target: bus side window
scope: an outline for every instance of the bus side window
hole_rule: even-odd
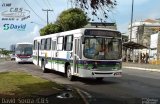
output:
[[[46,48],[45,46],[46,50],[50,50],[51,48],[51,38],[47,38],[49,39],[46,39]]]
[[[37,50],[37,40],[34,40],[34,45],[33,49],[36,50]]]
[[[53,41],[52,44],[52,50],[56,50],[56,41]]]
[[[41,42],[41,50],[44,50],[45,48],[45,43],[46,39],[42,39]]]
[[[65,39],[64,50],[69,51],[73,50],[72,49],[73,43],[73,35],[69,35],[65,37]]]
[[[57,50],[63,50],[63,38],[65,37],[62,36],[60,37],[58,37],[57,40]]]

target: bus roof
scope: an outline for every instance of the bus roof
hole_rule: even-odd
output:
[[[78,33],[82,33],[87,29],[91,29],[95,30],[93,29],[100,30],[107,30],[112,31],[119,32],[119,31],[111,29],[103,28],[78,28],[80,29],[71,30],[57,33],[53,33],[55,34],[54,35],[61,35],[59,34],[64,35],[71,34],[75,33],[74,34]],[[38,39],[51,37],[51,35],[52,35],[54,34],[48,34],[49,35],[35,37],[34,40]]]
[[[21,43],[16,43],[16,45],[21,44],[32,44],[34,43],[26,42],[19,42]]]

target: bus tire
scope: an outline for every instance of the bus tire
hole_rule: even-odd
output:
[[[66,71],[66,75],[69,80],[72,81],[74,80],[74,76],[72,75],[71,74],[71,69],[70,65],[68,65]]]
[[[45,65],[44,61],[42,61],[41,66],[43,73],[46,73],[47,71],[46,67],[45,69]]]
[[[104,78],[102,77],[97,77],[96,80],[99,81],[103,81]]]

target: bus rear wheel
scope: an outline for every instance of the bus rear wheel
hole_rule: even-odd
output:
[[[74,80],[74,77],[71,73],[71,69],[70,65],[68,65],[66,71],[66,75],[69,80],[72,81]]]

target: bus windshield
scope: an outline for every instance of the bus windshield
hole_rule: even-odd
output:
[[[25,55],[32,55],[32,45],[30,44],[18,44],[16,48],[16,54]]]
[[[114,60],[121,59],[122,54],[121,52],[122,50],[121,39],[112,38],[100,37],[85,37],[84,48],[83,52],[84,56],[85,57],[89,59],[102,60]]]

